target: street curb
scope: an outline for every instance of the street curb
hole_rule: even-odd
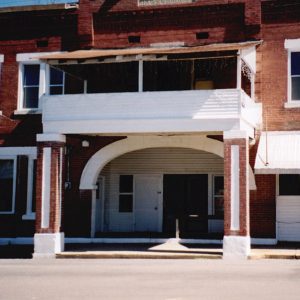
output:
[[[126,253],[60,253],[55,255],[57,259],[222,259],[222,255],[215,255],[195,254],[157,254],[159,253],[151,254],[146,254]]]
[[[251,255],[247,258],[251,260],[268,259],[282,259],[291,260],[296,259],[296,260],[300,259],[300,255],[288,254],[263,254],[259,255]]]

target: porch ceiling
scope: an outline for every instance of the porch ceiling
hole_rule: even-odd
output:
[[[192,47],[177,47],[155,48],[141,48],[119,49],[93,50],[81,50],[70,52],[66,52],[58,54],[46,55],[38,58],[41,60],[49,61],[54,60],[77,60],[94,59],[104,57],[122,56],[135,55],[149,55],[178,54],[184,54],[202,52],[225,51],[235,50],[239,50],[257,46],[257,45],[261,44],[261,41],[247,41],[249,42],[231,43],[223,43],[204,45]]]

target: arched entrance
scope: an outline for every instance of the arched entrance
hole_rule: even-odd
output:
[[[126,237],[175,237],[177,228],[181,238],[202,238],[207,235],[214,236],[218,233],[221,240],[223,233],[223,192],[224,188],[223,171],[223,159],[216,155],[205,151],[186,148],[164,147],[166,148],[148,148],[127,153],[109,162],[103,169],[99,177],[99,181],[105,180],[105,185],[100,186],[101,191],[96,194],[106,196],[102,198],[96,199],[97,207],[102,207],[104,212],[101,229],[104,233],[97,236],[107,236],[107,232],[113,233],[113,236],[124,237],[124,232]]]
[[[92,156],[86,165],[82,173],[80,181],[80,189],[95,190],[98,176],[104,166],[113,159],[119,156],[129,152],[142,149],[160,147],[175,147],[188,148],[206,151],[215,154],[220,157],[224,157],[224,148],[222,142],[208,138],[202,135],[198,136],[190,136],[131,136],[119,141],[113,143],[101,149]],[[256,187],[254,175],[250,166],[249,169],[249,184],[250,190],[255,190]]]
[[[97,152],[88,162],[82,174],[80,186],[81,189],[93,189],[92,237],[99,230],[106,232],[170,232],[174,231],[175,220],[178,216],[178,210],[171,207],[175,202],[177,206],[184,206],[188,208],[182,210],[186,215],[181,217],[180,228],[195,228],[187,230],[181,230],[189,234],[193,231],[197,233],[223,232],[223,217],[213,215],[215,211],[217,201],[221,202],[222,195],[218,198],[214,190],[215,184],[222,185],[223,167],[223,143],[203,136],[175,136],[171,137],[161,136],[140,136],[138,137],[130,137],[107,146]],[[172,165],[180,165],[180,161],[186,156],[186,151],[202,156],[202,160],[198,157],[198,166],[195,162],[188,166],[183,165],[178,169],[162,169],[155,172],[147,167],[152,149],[160,149],[165,151],[164,156],[160,156],[161,162],[168,161],[168,153],[174,149],[181,149],[181,156],[177,157]],[[121,170],[116,169],[108,176],[107,169],[113,170],[112,166],[117,166],[120,159],[127,160],[132,155],[139,155],[149,153],[142,161],[142,168],[137,172],[133,167]],[[206,164],[207,158],[203,157],[203,152],[212,157],[211,161],[218,161],[217,165],[222,166],[219,170],[213,170],[213,164],[207,165],[206,170],[201,170],[201,166]],[[181,199],[190,199],[185,201],[178,199],[173,201],[167,200],[175,195],[180,195]],[[197,200],[200,193],[204,199],[199,207]],[[102,182],[102,191],[96,191],[99,180]],[[183,195],[182,190],[191,189],[190,195]],[[175,187],[181,187],[177,191]],[[138,157],[130,158],[134,160]],[[125,186],[125,190],[120,186]]]

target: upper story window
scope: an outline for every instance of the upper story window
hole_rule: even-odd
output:
[[[288,93],[287,98],[288,100],[286,104],[285,102],[285,107],[287,108],[300,107],[300,39],[292,39],[288,40],[285,40],[285,48],[287,49],[288,53]]]
[[[80,79],[75,76],[67,74],[54,66],[50,66],[38,60],[38,57],[46,54],[44,53],[31,53],[29,54],[17,54],[17,60],[19,63],[19,83],[18,106],[16,113],[23,113],[39,111],[41,107],[40,99],[43,94],[57,95],[64,94],[73,94],[82,93],[84,88],[83,80]]]
[[[22,100],[23,108],[33,109],[39,107],[39,97],[40,75],[40,65],[38,64],[29,64],[23,66],[23,76],[22,80],[23,84],[23,98]]]
[[[291,62],[291,79],[290,77],[291,83],[291,101],[300,101],[300,51],[298,52],[291,52],[290,56]]]

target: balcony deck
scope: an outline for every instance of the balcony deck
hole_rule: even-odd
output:
[[[252,132],[261,122],[261,105],[254,102],[243,90],[235,89],[221,89],[217,90],[196,90],[182,91],[119,93],[62,95],[42,96],[42,108],[44,133],[117,135],[121,134],[170,133],[220,132],[230,130],[247,130],[250,136],[254,134]]]

